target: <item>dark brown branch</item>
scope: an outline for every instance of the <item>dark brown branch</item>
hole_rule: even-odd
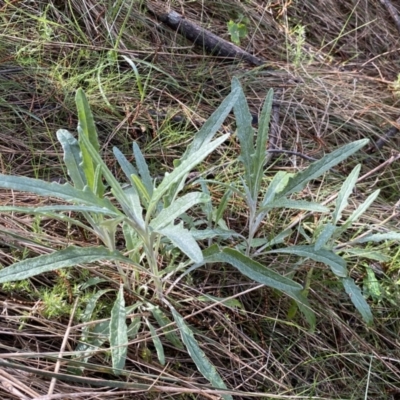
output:
[[[245,51],[239,47],[225,40],[205,29],[186,19],[175,11],[165,12],[156,11],[154,8],[149,7],[149,10],[161,21],[173,29],[177,31],[185,37],[197,45],[205,49],[208,53],[219,56],[235,59],[243,60],[253,65],[260,66],[266,62],[261,59],[256,57]]]
[[[400,18],[396,8],[394,6],[390,1],[391,0],[380,0],[380,3],[385,6],[388,11],[393,19],[399,32],[400,32]]]
[[[397,126],[393,126],[387,130],[385,134],[385,135],[375,142],[375,144],[371,146],[368,150],[369,153],[373,153],[383,148],[383,147],[389,140],[390,139],[400,132],[399,128]],[[400,119],[399,117],[396,121],[397,125],[400,126]]]

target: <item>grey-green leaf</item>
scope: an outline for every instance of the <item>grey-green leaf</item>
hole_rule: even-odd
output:
[[[312,163],[309,167],[293,176],[289,181],[285,189],[279,194],[282,196],[301,191],[309,181],[318,177],[350,156],[366,145],[370,141],[367,139],[363,139],[348,144],[341,147],[317,161]]]
[[[315,316],[306,297],[302,293],[303,287],[298,283],[277,273],[269,268],[257,262],[238,251],[230,248],[226,248],[221,252],[214,251],[209,255],[205,257],[205,262],[215,262],[228,263],[240,271],[244,275],[258,282],[281,291],[291,297],[298,303],[308,322],[313,329],[315,325]]]
[[[146,324],[148,325],[152,339],[155,348],[157,353],[158,359],[161,365],[165,366],[165,356],[163,347],[162,343],[153,326],[146,318]]]
[[[323,228],[321,232],[319,234],[315,242],[314,249],[318,252],[322,247],[326,245],[327,243],[332,237],[336,229],[337,229],[336,226],[329,222],[323,227]]]
[[[302,210],[325,213],[329,212],[329,208],[318,203],[301,200],[294,200],[283,198],[273,201],[269,202],[266,206],[261,207],[258,211],[259,213],[275,208],[286,208]]]
[[[163,180],[158,187],[154,190],[153,195],[151,199],[151,208],[149,204],[150,212],[156,206],[163,196],[169,189],[171,186],[177,182],[187,174],[193,168],[197,165],[203,160],[213,151],[223,143],[230,135],[229,133],[218,138],[212,142],[205,145],[200,149],[189,156],[177,167],[169,174],[165,176]]]
[[[332,215],[333,224],[337,224],[341,218],[342,212],[348,204],[348,199],[352,192],[357,181],[358,176],[361,168],[361,164],[358,164],[352,171],[349,176],[345,180],[339,193],[336,202],[336,206],[334,211]]]
[[[120,375],[122,370],[125,366],[127,351],[128,339],[127,332],[126,315],[124,295],[123,285],[121,285],[118,294],[111,311],[110,328],[110,342],[113,370],[116,375]]]
[[[92,191],[87,187],[83,190],[79,190],[74,188],[68,183],[62,185],[57,183],[52,183],[37,179],[17,176],[12,176],[0,174],[0,187],[2,188],[33,193],[45,197],[55,197],[73,203],[81,203],[114,209],[111,205],[111,203],[105,199],[101,199],[94,195]]]
[[[155,230],[155,231],[164,235],[176,246],[192,260],[196,263],[199,263],[203,261],[203,255],[201,250],[199,246],[192,236],[189,230],[183,227],[182,221],[180,224],[176,225],[171,224],[171,225]]]
[[[168,225],[196,204],[203,203],[211,200],[209,196],[199,192],[191,192],[177,199],[168,207],[162,210],[152,221],[150,225],[154,230],[160,229]]]
[[[371,234],[361,238],[354,241],[354,243],[379,242],[383,242],[381,241],[389,240],[400,241],[400,233],[396,232],[388,232],[386,233],[381,233]]]
[[[150,197],[152,197],[151,196],[153,192],[153,181],[150,175],[150,173],[145,159],[139,147],[135,141],[133,144],[133,152],[135,157],[136,165],[136,166],[138,170],[142,181]]]
[[[349,296],[353,304],[363,317],[364,321],[370,324],[373,322],[373,318],[371,310],[367,302],[363,296],[359,287],[355,283],[353,279],[349,278],[343,278],[342,282],[346,292]]]
[[[227,389],[227,388],[221,377],[218,373],[214,365],[209,360],[199,346],[191,330],[177,311],[171,306],[171,311],[180,333],[182,340],[186,347],[189,354],[199,371],[211,384],[214,388]],[[227,394],[222,394],[221,397],[225,400],[233,400],[232,396]]]
[[[103,247],[87,247],[83,248],[71,246],[66,249],[34,258],[23,260],[1,270],[0,271],[0,283],[22,280],[35,276],[42,273],[76,265],[90,263],[101,260],[114,260],[125,261],[126,259],[117,252],[113,252]]]
[[[69,131],[63,129],[57,130],[57,137],[63,148],[64,154],[64,162],[67,169],[69,175],[74,184],[75,188],[79,189],[83,189],[87,183],[85,175],[82,168],[82,159],[78,142],[72,135]]]
[[[346,277],[348,274],[345,260],[336,254],[329,250],[323,248],[316,250],[313,245],[300,245],[298,246],[292,246],[285,248],[270,251],[267,253],[283,253],[296,255],[312,259],[315,261],[323,263],[329,266],[334,274],[339,277]]]

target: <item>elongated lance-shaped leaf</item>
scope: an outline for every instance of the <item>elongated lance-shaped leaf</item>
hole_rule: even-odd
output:
[[[348,273],[345,260],[330,250],[322,248],[317,251],[313,245],[300,245],[296,246],[292,246],[285,248],[274,250],[269,251],[268,253],[281,253],[297,255],[303,257],[309,258],[315,261],[323,263],[329,266],[332,271],[336,276],[340,277],[344,277],[348,276]]]
[[[370,139],[363,139],[348,144],[341,147],[317,161],[312,163],[309,167],[293,176],[288,183],[284,190],[280,192],[280,196],[285,196],[292,193],[301,191],[306,185],[310,181],[320,176],[330,169],[349,157],[368,143]]]
[[[126,315],[124,295],[123,285],[120,286],[117,297],[111,311],[110,328],[110,342],[112,361],[113,371],[116,375],[120,375],[125,365],[127,353],[128,339],[127,332]]]
[[[0,270],[0,283],[22,280],[38,275],[45,272],[56,270],[77,265],[90,263],[101,260],[109,260],[126,262],[128,260],[125,257],[121,256],[119,252],[114,252],[110,251],[104,247],[90,247],[82,248],[71,246],[63,250],[18,262],[10,266]]]
[[[70,205],[51,205],[53,206],[33,207],[4,206],[0,206],[0,211],[5,212],[16,212],[38,214],[47,215],[51,215],[53,216],[55,212],[90,212],[112,216],[118,216],[122,214],[115,210],[111,210],[107,208],[103,207],[90,206]],[[70,221],[74,221],[71,218]]]
[[[300,200],[282,199],[282,198],[275,201],[270,202],[265,206],[261,207],[257,212],[263,212],[275,208],[287,208],[292,209],[305,210],[315,212],[319,212],[324,213],[329,212],[329,208],[318,203],[305,201],[304,200]]]
[[[352,243],[358,243],[375,242],[379,242],[387,240],[400,241],[400,233],[398,232],[388,232],[386,233],[380,233],[370,234],[359,239],[357,239]],[[0,210],[1,212],[1,207]]]
[[[190,231],[183,227],[183,222],[177,225],[172,224],[163,228],[155,230],[155,232],[160,233],[165,236],[177,247],[185,254],[195,263],[199,263],[203,261],[203,257],[202,252],[199,246],[191,234]]]
[[[72,135],[69,131],[63,129],[57,130],[57,137],[63,148],[64,154],[64,162],[67,168],[68,174],[74,184],[75,188],[82,189],[86,186],[87,182],[85,175],[82,168],[82,159],[78,142]]]
[[[282,171],[280,171],[275,174],[273,179],[269,185],[262,202],[262,207],[264,207],[274,200],[276,195],[285,188],[289,180],[290,176],[291,175],[286,172]]]
[[[253,182],[252,195],[255,200],[258,196],[260,191],[262,179],[264,174],[264,165],[266,156],[266,152],[269,129],[270,120],[273,100],[273,91],[274,90],[270,89],[265,99],[262,111],[260,117],[257,138],[256,142],[255,153],[252,159],[253,168],[252,169],[252,178]]]
[[[210,197],[209,196],[199,192],[191,192],[177,199],[168,207],[162,210],[150,223],[150,227],[156,230],[164,227],[168,225],[196,204],[203,203],[210,201]]]
[[[188,149],[183,156],[182,161],[198,151],[210,142],[232,109],[238,98],[240,90],[239,88],[235,88],[222,102],[219,106],[205,123],[195,136],[192,143]]]
[[[207,379],[214,388],[227,389],[225,384],[215,367],[209,360],[198,344],[190,328],[178,312],[171,306],[170,306],[172,314],[179,330],[182,340],[185,345],[190,356],[191,357],[200,373]],[[233,400],[233,396],[226,394],[221,394],[221,397],[225,400]]]
[[[129,203],[129,201],[126,194],[119,183],[114,176],[90,142],[86,136],[82,136],[82,142],[85,146],[90,156],[96,163],[96,165],[99,165],[102,169],[103,174],[108,183],[111,187],[114,194],[117,200],[121,205],[126,215],[132,219],[138,229],[141,230],[143,225],[142,223],[131,209]]]
[[[368,196],[364,203],[360,204],[357,208],[352,214],[345,222],[342,226],[348,228],[352,223],[357,221],[365,212],[372,204],[378,196],[380,192],[380,188]]]
[[[114,155],[116,159],[128,180],[131,185],[133,185],[133,182],[130,175],[134,175],[138,176],[138,173],[135,167],[129,162],[125,156],[118,148],[114,147],[113,150]]]
[[[73,203],[81,203],[93,206],[104,207],[117,211],[108,199],[102,199],[95,196],[91,190],[87,187],[83,190],[79,190],[74,188],[68,183],[62,185],[54,182],[47,182],[42,180],[24,177],[4,175],[0,173],[0,188],[32,193],[45,197],[54,197]]]
[[[133,152],[135,157],[136,165],[136,166],[138,170],[142,181],[150,197],[152,196],[153,190],[153,181],[150,174],[146,161],[139,147],[135,141],[133,144]]]
[[[352,171],[346,179],[343,184],[337,198],[336,202],[336,206],[334,211],[332,215],[332,222],[336,225],[339,221],[341,217],[343,210],[347,207],[348,203],[348,199],[352,192],[357,181],[361,167],[361,164],[358,164]]]
[[[201,148],[187,157],[184,161],[169,174],[165,176],[163,180],[158,187],[154,190],[152,198],[149,205],[147,214],[146,219],[149,219],[151,214],[153,210],[164,195],[172,185],[179,181],[191,170],[202,161],[213,151],[218,147],[228,138],[230,134],[228,133],[218,138],[212,142],[205,145]]]
[[[171,326],[171,321],[165,314],[158,306],[151,306],[149,308],[157,322],[162,329],[166,337],[175,347],[179,349],[183,349],[183,345],[179,337],[175,332],[175,328]]]
[[[165,366],[165,355],[163,346],[161,341],[155,329],[148,319],[146,318],[145,320],[148,327],[149,328],[153,343],[156,350],[158,359],[161,365]]]
[[[218,223],[222,218],[225,211],[229,203],[229,201],[232,193],[233,192],[229,189],[225,191],[225,192],[219,203],[218,207],[215,214],[215,224],[219,224]]]
[[[312,329],[315,327],[315,316],[306,297],[302,293],[303,287],[298,283],[277,273],[269,268],[257,262],[238,251],[230,248],[226,248],[218,252],[213,248],[204,253],[204,259],[208,264],[209,262],[216,263],[214,262],[228,263],[237,269],[244,275],[255,281],[276,289],[284,293],[295,300],[306,318]]]
[[[319,251],[322,247],[326,245],[327,243],[332,237],[336,229],[337,229],[336,226],[329,222],[323,227],[323,228],[316,239],[314,246],[315,251]]]
[[[355,283],[353,279],[349,278],[343,278],[342,281],[344,288],[346,292],[349,296],[352,302],[356,308],[360,313],[367,324],[372,324],[373,318],[371,310],[367,302],[363,296],[359,287]]]
[[[82,156],[82,168],[86,178],[87,183],[97,196],[100,197],[104,195],[104,186],[101,181],[101,176],[97,177],[98,181],[95,181],[96,178],[95,173],[97,164],[90,155],[86,147],[82,142],[82,136],[86,137],[98,155],[100,149],[97,132],[91,110],[85,94],[81,88],[79,88],[76,93],[75,100],[77,108],[79,121],[78,127],[79,139],[79,144]],[[94,190],[96,186],[97,191]]]
[[[238,80],[235,77],[232,81],[232,90],[239,89],[239,95],[237,101],[234,106],[234,111],[237,128],[237,134],[240,144],[240,158],[244,165],[245,172],[244,176],[246,184],[250,191],[251,198],[254,200],[254,180],[255,176],[253,175],[254,169],[254,158],[255,154],[254,145],[254,131],[252,127],[252,117],[245,96]],[[264,155],[265,153],[265,147],[264,149]]]

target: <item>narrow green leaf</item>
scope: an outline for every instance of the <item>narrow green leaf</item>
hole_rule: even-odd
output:
[[[368,209],[378,196],[380,192],[380,188],[367,197],[367,199],[362,204],[358,206],[358,207],[352,214],[345,222],[343,226],[347,228],[354,222],[356,222],[367,209]]]
[[[80,128],[95,149],[99,152],[100,148],[98,140],[97,132],[94,121],[93,115],[90,109],[90,107],[85,94],[81,88],[78,88],[75,98],[78,114]]]
[[[64,155],[63,159],[69,175],[71,179],[74,184],[75,188],[82,189],[86,186],[87,182],[85,175],[82,168],[82,159],[78,142],[72,135],[69,131],[63,129],[57,130],[57,137],[63,148]]]
[[[346,277],[348,273],[345,260],[336,254],[329,250],[323,248],[316,250],[313,245],[301,245],[297,246],[292,246],[285,248],[274,250],[269,251],[268,253],[280,253],[291,254],[312,259],[315,261],[323,263],[329,266],[334,274],[339,277]]]
[[[348,144],[341,147],[317,161],[312,163],[309,167],[293,176],[289,181],[286,187],[280,194],[282,197],[292,193],[301,191],[306,185],[310,181],[320,176],[330,169],[349,157],[368,143],[370,139],[363,139]]]
[[[318,236],[315,242],[314,247],[315,250],[318,251],[324,247],[327,243],[332,237],[336,229],[337,229],[336,226],[329,222],[328,222]]]
[[[171,306],[171,311],[180,333],[182,340],[185,345],[190,356],[191,357],[200,373],[209,381],[214,388],[227,389],[227,388],[221,377],[218,373],[214,365],[209,360],[199,346],[191,330],[177,311]],[[225,400],[233,400],[233,396],[226,394],[222,394],[221,397]]]
[[[291,175],[291,174],[288,173],[283,171],[280,171],[275,174],[273,179],[269,185],[262,202],[262,207],[265,207],[274,200],[276,194],[283,190],[287,184]]]
[[[0,211],[5,212],[12,212],[27,213],[47,215],[52,214],[53,217],[54,212],[90,212],[94,213],[107,215],[112,216],[117,216],[122,215],[116,211],[107,208],[101,207],[91,206],[69,205],[52,205],[54,206],[32,207],[4,206],[0,206]]]
[[[389,232],[385,233],[381,233],[371,234],[361,238],[354,241],[356,243],[379,242],[381,242],[387,240],[400,241],[400,233],[396,232]]]
[[[154,190],[152,199],[149,206],[149,210],[151,212],[171,186],[177,182],[181,179],[197,165],[202,161],[213,151],[223,143],[231,135],[228,133],[218,138],[212,142],[205,145],[200,149],[195,152],[190,154],[178,167],[173,170],[173,172],[165,176],[163,180],[158,187]]]
[[[244,178],[246,183],[250,190],[251,199],[255,200],[254,191],[255,185],[253,172],[256,168],[253,168],[255,151],[254,146],[254,131],[252,127],[252,117],[248,106],[247,101],[240,84],[237,78],[233,78],[232,83],[232,90],[239,90],[239,95],[237,101],[234,106],[234,111],[237,129],[237,134],[240,144],[240,159],[243,163],[245,170]],[[265,153],[265,147],[264,149],[264,155]]]
[[[210,197],[202,193],[198,192],[191,192],[177,199],[168,207],[164,209],[151,221],[150,226],[155,230],[161,229],[166,226],[175,221],[175,219],[179,217],[196,204],[203,203],[210,201]]]
[[[265,206],[261,207],[257,212],[263,212],[275,208],[287,208],[292,209],[305,210],[315,212],[319,212],[324,213],[329,212],[329,208],[318,203],[305,201],[301,200],[294,200],[283,198],[278,199],[270,202]]]
[[[1,188],[33,193],[45,197],[55,197],[69,202],[76,203],[80,202],[89,205],[111,208],[111,210],[115,210],[108,199],[101,199],[94,195],[92,191],[87,187],[83,190],[74,189],[70,184],[66,183],[62,185],[57,183],[44,181],[25,177],[13,176],[4,175],[0,174],[0,186]]]
[[[193,228],[190,231],[190,232],[194,239],[197,241],[215,238],[228,239],[232,237],[241,237],[241,235],[232,230],[229,230],[218,228],[211,229],[197,230]]]
[[[344,288],[346,292],[349,296],[352,302],[356,308],[360,313],[367,324],[372,324],[373,320],[372,313],[368,304],[364,298],[359,287],[355,283],[353,279],[349,278],[344,278],[342,281]]]
[[[120,375],[123,368],[124,368],[126,360],[128,343],[125,305],[123,284],[120,287],[118,294],[111,311],[110,328],[110,344],[112,360],[113,371],[116,375]]]
[[[157,353],[158,359],[161,365],[165,366],[165,356],[163,347],[162,343],[153,326],[146,318],[146,323],[149,328],[153,343]]]
[[[260,118],[257,137],[255,151],[252,162],[253,162],[253,172],[252,172],[254,183],[253,193],[253,198],[257,198],[261,187],[261,184],[264,173],[264,168],[269,128],[272,107],[274,90],[270,89],[267,94],[264,103]]]
[[[190,156],[198,151],[210,142],[232,109],[238,98],[240,90],[239,88],[236,88],[225,98],[219,106],[205,123],[195,136],[192,143],[182,159],[182,161],[186,159]]]
[[[136,142],[133,142],[133,151],[135,158],[136,164],[136,168],[137,166],[142,181],[150,197],[152,196],[153,190],[153,181],[150,175],[150,173],[145,159],[139,147]]]
[[[146,207],[151,199],[150,194],[147,190],[146,186],[143,183],[139,176],[135,175],[131,175],[131,179],[133,182],[135,188],[139,194],[142,200],[144,206]]]
[[[219,202],[219,204],[217,210],[215,214],[215,224],[219,224],[218,223],[222,218],[227,206],[228,206],[232,191],[228,189],[229,190],[226,190],[223,196]]]
[[[358,164],[352,171],[346,179],[343,184],[337,198],[336,202],[336,206],[334,211],[332,215],[333,224],[336,225],[339,221],[341,217],[343,210],[347,207],[348,203],[348,199],[352,192],[354,188],[358,178],[361,167],[361,164]]]
[[[295,300],[304,314],[312,329],[315,327],[315,316],[306,297],[302,293],[303,287],[298,283],[275,272],[269,268],[257,262],[238,251],[233,249],[226,248],[221,252],[215,252],[215,248],[210,255],[205,256],[205,262],[216,263],[214,262],[228,263],[240,271],[244,275],[255,281],[276,289],[284,293]]]
[[[1,270],[0,271],[0,283],[22,280],[46,272],[77,265],[90,263],[101,260],[113,260],[126,261],[126,258],[121,256],[120,253],[110,251],[104,247],[90,247],[82,248],[71,246],[67,248],[53,253],[40,256],[35,258],[23,260]]]
[[[76,93],[75,100],[77,108],[79,121],[78,128],[79,140],[78,140],[81,152],[82,160],[82,169],[85,175],[87,183],[97,197],[102,197],[104,193],[104,186],[101,180],[101,176],[96,176],[95,172],[96,170],[97,164],[90,155],[84,143],[82,143],[82,137],[85,137],[89,141],[98,155],[100,149],[97,132],[94,121],[92,112],[91,111],[85,94],[81,88],[79,88]]]
[[[194,262],[199,263],[203,261],[203,257],[202,252],[199,246],[191,234],[190,231],[183,227],[183,222],[177,225],[170,225],[161,229],[154,230],[159,233],[165,236]]]
[[[138,173],[135,167],[129,162],[125,156],[117,147],[113,147],[113,153],[117,161],[124,173],[128,180],[130,184],[134,184],[131,178],[131,175],[135,175],[138,176]]]
[[[122,188],[120,184],[116,179],[112,173],[91,144],[84,134],[82,137],[82,142],[85,146],[90,156],[94,161],[97,165],[101,166],[103,175],[108,183],[111,187],[114,195],[122,207],[125,214],[130,217],[135,224],[138,229],[143,225],[137,218],[135,214],[130,207],[129,201],[125,192]]]
[[[159,325],[162,329],[166,337],[170,342],[174,346],[179,349],[183,349],[183,345],[179,337],[174,330],[175,328],[171,326],[172,322],[170,320],[165,314],[158,306],[151,306],[150,310]]]

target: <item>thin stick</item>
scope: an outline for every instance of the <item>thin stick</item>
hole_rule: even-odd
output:
[[[55,367],[54,372],[58,373],[61,365],[61,361],[69,336],[70,333],[73,320],[77,306],[79,298],[80,297],[77,297],[74,304],[71,314],[69,322],[64,336],[63,340]],[[51,396],[53,393],[57,379],[58,378],[52,377],[48,392],[48,396]]]

